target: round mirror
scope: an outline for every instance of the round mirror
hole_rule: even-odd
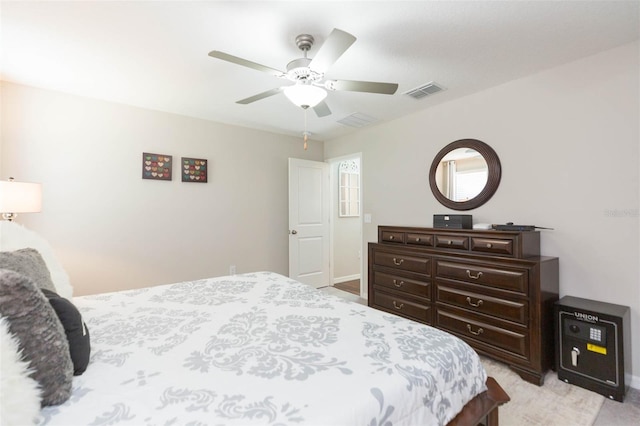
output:
[[[471,139],[463,139],[451,143],[441,150],[434,159],[429,172],[429,181],[432,192],[438,201],[446,207],[456,210],[469,210],[480,206],[489,200],[497,189],[501,176],[501,166],[498,156],[492,148],[479,140]]]

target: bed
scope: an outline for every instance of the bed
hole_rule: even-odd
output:
[[[442,331],[341,299],[275,273],[261,272],[73,298],[73,302],[82,314],[91,336],[91,360],[85,373],[73,378],[71,397],[61,405],[41,409],[39,425],[174,425],[239,425],[262,424],[347,425],[391,425],[475,424],[482,419],[497,424],[497,406],[509,398],[486,373],[476,353],[461,340]]]
[[[250,425],[254,424],[293,425],[470,425],[479,423],[497,425],[497,407],[510,399],[495,381],[487,375],[476,353],[460,339],[437,329],[347,301],[275,273],[265,272],[199,280],[74,298],[68,277],[45,248],[20,247],[6,229],[25,232],[22,228],[4,226],[0,260],[0,423],[4,425]]]

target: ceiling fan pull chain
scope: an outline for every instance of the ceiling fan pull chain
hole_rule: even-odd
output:
[[[304,144],[303,146],[305,151],[307,150],[308,146],[307,141],[308,141],[307,122],[307,108],[305,108],[304,111],[304,129],[303,138]]]

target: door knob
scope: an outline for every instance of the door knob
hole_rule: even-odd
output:
[[[297,232],[296,230],[293,230],[289,232],[294,235],[298,233]]]

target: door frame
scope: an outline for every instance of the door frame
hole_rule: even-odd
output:
[[[367,287],[364,282],[363,275],[365,259],[363,231],[364,227],[363,190],[363,166],[362,153],[358,152],[327,159],[324,161],[329,164],[330,176],[329,183],[330,187],[329,194],[330,198],[329,202],[330,216],[330,285],[334,286],[334,250],[335,238],[334,234],[335,222],[333,219],[334,214],[337,210],[338,206],[336,201],[338,198],[338,184],[337,175],[333,172],[334,166],[342,161],[352,159],[358,159],[360,166],[360,189],[359,193],[360,211],[360,215],[358,221],[360,232],[360,255],[359,264],[360,286],[360,298],[367,294]]]

